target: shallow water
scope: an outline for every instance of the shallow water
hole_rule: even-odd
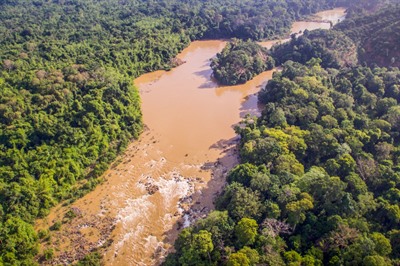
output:
[[[210,59],[224,48],[226,41],[213,40],[192,42],[178,57],[187,62],[169,71],[158,71],[140,76],[135,82],[140,91],[142,102],[143,118],[147,128],[138,141],[132,142],[125,153],[105,174],[106,182],[71,205],[79,210],[80,214],[62,227],[61,231],[53,234],[51,246],[60,248],[53,262],[67,264],[95,247],[100,246],[108,240],[112,240],[104,255],[105,265],[153,265],[160,262],[171,246],[180,226],[189,224],[195,219],[203,216],[213,208],[213,200],[225,183],[225,174],[237,161],[235,154],[236,136],[232,127],[246,114],[258,114],[257,99],[256,94],[272,75],[273,71],[264,72],[245,84],[236,86],[218,86],[211,77]],[[47,218],[38,222],[37,228],[45,228],[57,220],[61,220],[70,207],[57,206]],[[292,33],[316,28],[329,28],[331,24],[323,22],[297,22],[293,25]],[[344,8],[318,13],[322,19],[336,21],[344,16]],[[277,41],[268,41],[261,44],[268,47]]]

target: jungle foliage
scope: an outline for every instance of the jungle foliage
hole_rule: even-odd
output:
[[[355,15],[339,24],[334,29],[342,32],[351,38],[359,47],[359,57],[361,62],[365,62],[369,65],[374,65],[388,67],[400,67],[400,19],[398,15],[400,11],[400,4],[398,3],[366,16]]]
[[[304,64],[312,58],[322,58],[322,67],[339,68],[345,66],[354,66],[359,62],[370,66],[391,67],[400,67],[400,19],[398,15],[400,11],[399,4],[390,6],[371,14],[358,15],[353,13],[349,18],[338,24],[331,30],[326,30],[306,31],[300,36],[292,35],[291,40],[287,43],[275,46],[272,49],[271,54],[278,64],[291,60]]]
[[[217,54],[216,58],[212,58],[211,67],[213,71],[213,76],[217,79],[219,83],[226,85],[231,85],[242,84],[251,79],[255,76],[267,70],[271,70],[274,66],[274,59],[269,54],[267,49],[252,41],[243,41],[236,39],[234,39],[226,45],[222,52]]]
[[[323,67],[334,68],[339,68],[345,66],[353,66],[358,63],[357,52],[357,46],[352,40],[343,33],[331,30],[321,30],[305,31],[301,36],[297,37],[293,34],[289,42],[274,46],[272,49],[271,54],[277,62],[277,64],[280,64],[290,60],[304,64],[312,58],[318,58],[323,59],[321,63]]]
[[[363,43],[360,37],[355,38],[349,33],[358,34],[357,29],[351,30],[350,24],[340,24],[337,28],[344,27],[349,31],[323,31],[305,32],[304,37],[294,38],[288,44],[275,48],[277,60],[283,66],[259,93],[259,100],[263,105],[262,115],[258,117],[247,117],[235,128],[240,137],[239,149],[241,162],[228,173],[227,180],[228,184],[217,200],[217,210],[182,231],[175,245],[176,252],[168,256],[165,265],[355,265],[400,265],[400,163],[399,159],[400,143],[400,69],[371,66],[358,64],[352,51],[352,63],[346,62],[346,46],[356,47]],[[199,235],[208,237],[203,241],[198,241]],[[367,30],[360,35],[368,36]],[[364,29],[361,23],[357,28]]]
[[[259,39],[286,33],[295,19],[335,5],[336,1],[292,0],[267,1],[255,0],[238,1],[226,0],[202,1],[198,0],[161,0],[155,1],[133,0],[53,0],[2,0],[0,4],[0,211],[0,264],[11,265],[32,265],[38,250],[38,238],[32,225],[35,218],[45,216],[51,207],[61,200],[79,197],[99,182],[98,177],[127,145],[129,141],[140,134],[142,126],[139,95],[131,80],[143,73],[159,69],[170,69],[174,64],[174,56],[193,40],[203,38],[220,38],[233,37]],[[43,257],[51,257],[53,253],[47,252]],[[208,234],[200,236],[207,239]]]
[[[259,100],[266,105],[260,117],[248,117],[236,129],[241,138],[240,149],[241,163],[232,169],[228,175],[228,184],[217,202],[217,210],[181,233],[175,247],[178,252],[167,258],[166,265],[365,265],[397,265],[400,261],[399,231],[400,213],[399,138],[400,122],[399,96],[400,69],[373,68],[358,66],[339,70],[322,68],[318,59],[312,59],[305,65],[290,61],[285,63],[281,72],[276,72],[273,78],[259,94]],[[207,241],[197,243],[198,234],[207,235]],[[205,246],[203,253],[196,245]]]

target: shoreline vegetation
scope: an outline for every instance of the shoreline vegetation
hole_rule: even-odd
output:
[[[0,17],[4,23],[0,26],[0,34],[5,37],[0,40],[0,60],[2,67],[0,74],[0,166],[0,215],[0,263],[7,265],[35,265],[35,257],[50,261],[55,252],[49,249],[38,255],[39,238],[45,242],[49,231],[36,233],[32,225],[36,218],[45,216],[51,207],[64,199],[81,196],[84,191],[75,187],[78,182],[88,182],[83,186],[90,190],[96,183],[97,178],[124,149],[129,141],[138,137],[143,128],[138,93],[131,80],[143,73],[171,67],[171,60],[192,40],[204,38],[225,38],[260,39],[282,33],[298,18],[335,6],[329,1],[298,1],[294,8],[283,1],[277,5],[273,0],[255,7],[245,1],[233,11],[228,8],[231,3],[227,0],[220,3],[196,1],[194,5],[173,1],[159,5],[153,2],[124,1],[120,2],[84,1],[23,1],[7,0],[0,3]],[[247,16],[237,24],[235,19],[242,11],[244,15],[256,12],[255,17]],[[273,20],[260,19],[262,12],[268,12]],[[263,27],[253,27],[256,23],[266,23]],[[269,28],[276,28],[274,33]]]
[[[293,35],[289,42],[272,47],[272,55],[282,70],[276,73],[258,95],[259,102],[264,106],[260,117],[247,117],[236,130],[240,137],[239,151],[240,163],[229,172],[227,179],[228,184],[217,199],[215,211],[181,232],[175,244],[175,252],[168,256],[164,265],[374,265],[398,265],[400,261],[400,182],[398,153],[400,148],[399,132],[400,71],[391,58],[399,48],[397,29],[399,5],[394,5],[371,15],[355,16],[329,30],[305,31],[303,36],[297,37]],[[383,61],[381,51],[372,49],[383,46],[393,49],[390,55],[388,50]],[[363,48],[367,43],[371,53],[367,59]],[[375,32],[380,33],[380,38],[371,38]]]
[[[234,85],[243,84],[262,72],[273,69],[275,64],[273,59],[269,54],[267,49],[252,41],[244,41],[236,39],[232,39],[225,47],[222,52],[217,54],[216,58],[211,59],[211,67],[213,71],[213,76],[221,85]]]

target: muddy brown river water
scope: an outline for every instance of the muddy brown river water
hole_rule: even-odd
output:
[[[213,199],[222,189],[225,182],[225,174],[237,161],[235,149],[236,137],[233,128],[245,114],[258,114],[257,99],[256,94],[272,75],[273,71],[264,72],[243,85],[222,87],[217,85],[211,77],[210,59],[224,48],[226,41],[211,40],[193,42],[177,56],[187,63],[168,71],[158,71],[142,75],[134,81],[141,93],[143,117],[146,128],[138,141],[133,141],[124,153],[104,175],[107,180],[93,191],[69,206],[60,205],[54,208],[46,219],[38,221],[37,228],[47,228],[56,221],[62,220],[66,212],[72,209],[77,216],[62,226],[60,231],[52,233],[51,243],[43,245],[42,249],[50,247],[55,249],[55,257],[51,264],[69,264],[93,249],[107,243],[103,258],[106,265],[158,265],[172,246],[179,229],[204,216],[213,208]],[[335,22],[344,18],[344,9],[338,8],[316,14],[322,22],[295,22],[291,31],[297,33],[306,29],[329,28],[328,20]],[[269,47],[277,41],[260,42],[264,46]]]

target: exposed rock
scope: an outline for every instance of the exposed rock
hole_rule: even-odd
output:
[[[150,183],[146,183],[146,185],[145,183],[146,189],[148,193],[148,194],[152,195],[156,193],[159,189],[160,188],[156,185]]]

